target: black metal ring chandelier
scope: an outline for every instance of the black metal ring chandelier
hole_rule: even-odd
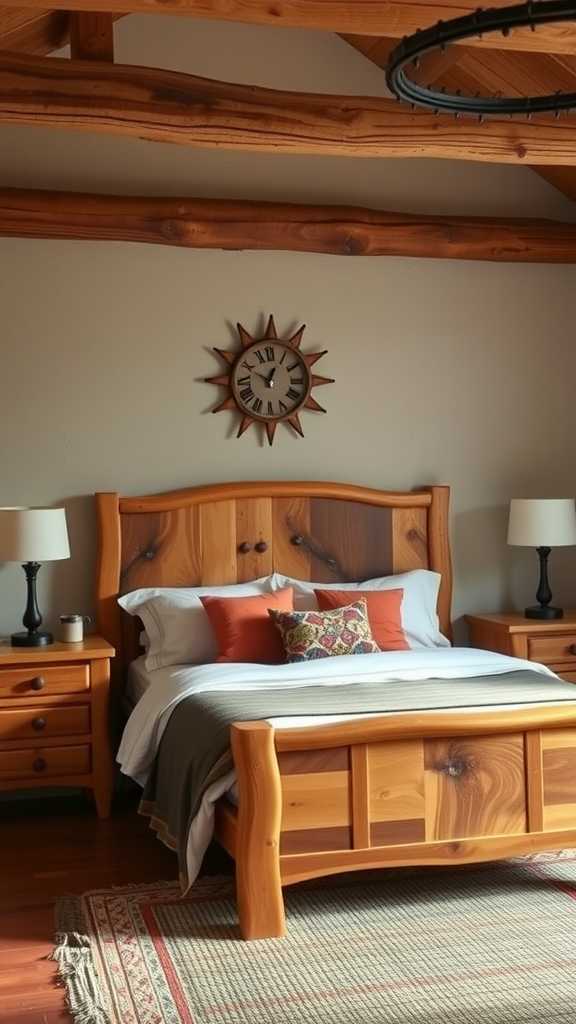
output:
[[[504,8],[479,9],[471,14],[444,22],[440,21],[430,28],[418,31],[402,40],[391,53],[386,70],[386,79],[389,90],[399,99],[416,106],[432,109],[436,113],[449,112],[457,116],[461,114],[477,115],[481,121],[485,115],[522,115],[530,117],[532,114],[554,112],[558,117],[560,113],[576,107],[576,92],[556,92],[552,94],[521,97],[500,95],[492,96],[476,94],[472,96],[420,84],[407,74],[408,65],[418,69],[422,57],[436,50],[443,50],[450,44],[496,32],[507,37],[514,28],[528,27],[535,31],[539,25],[576,20],[576,0],[528,0],[528,2]]]

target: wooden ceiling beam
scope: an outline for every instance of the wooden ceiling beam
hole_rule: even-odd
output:
[[[245,85],[228,84],[164,70],[53,58],[37,58],[3,52],[0,56],[0,123],[33,125],[108,133],[205,148],[224,148],[264,152],[303,153],[363,157],[432,157],[492,162],[576,165],[576,120],[544,117],[527,122],[491,119],[482,124],[468,118],[457,121],[420,111],[412,111],[390,99],[284,92]]]
[[[8,50],[18,52],[24,52],[35,55],[45,55],[65,45],[68,39],[69,16],[63,11],[37,10],[14,8],[1,8],[0,13],[0,50]]]
[[[0,237],[138,242],[203,249],[287,251],[357,256],[380,255],[507,262],[576,263],[576,225],[537,219],[434,216],[386,212],[356,207],[299,205],[243,201],[179,198],[132,197],[4,189],[0,191]]]
[[[112,62],[114,58],[114,17],[110,14],[106,14],[87,12],[71,12],[70,17],[70,36],[71,58],[77,60],[95,60]]]
[[[122,14],[106,14],[76,13],[69,15],[64,11],[54,11],[46,9],[36,10],[25,8],[1,7],[0,12],[0,51],[42,56],[47,55],[67,45],[70,40],[71,23],[75,20],[76,24],[85,27],[76,29],[76,37],[93,40],[88,45],[100,47],[100,51],[110,53],[110,39],[112,32],[109,26],[121,18]],[[91,59],[112,59],[108,56]],[[108,41],[104,50],[104,38]]]
[[[472,13],[478,4],[459,0],[365,0],[275,0],[274,4],[267,0],[205,0],[99,0],[98,6],[102,10],[118,14],[135,13],[186,15],[201,18],[283,27],[298,27],[336,32],[400,38],[437,21]],[[540,26],[537,31],[518,29],[505,38],[497,36],[498,48],[559,53],[576,53],[576,25],[567,24]],[[95,0],[52,0],[53,9],[77,11],[91,11]],[[23,8],[39,9],[45,0],[19,0]],[[466,45],[494,47],[494,37],[487,37],[483,40],[474,40]],[[510,0],[489,0],[487,6],[504,7]]]

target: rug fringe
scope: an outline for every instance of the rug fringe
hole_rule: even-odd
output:
[[[80,897],[69,897],[61,900],[57,906],[57,916],[55,942],[55,948],[46,958],[58,963],[58,981],[66,987],[66,1003],[68,1011],[76,1024],[112,1024],[111,1018],[99,999],[98,995],[99,987],[92,955],[89,937],[82,926],[83,914]]]

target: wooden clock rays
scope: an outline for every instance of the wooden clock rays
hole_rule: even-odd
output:
[[[227,396],[212,411],[238,410],[241,416],[237,437],[241,436],[253,423],[263,424],[269,444],[272,445],[278,423],[285,422],[300,436],[304,436],[300,420],[300,412],[304,409],[320,412],[325,412],[312,395],[312,389],[318,386],[333,383],[333,379],[312,374],[312,367],[326,354],[326,350],[303,354],[300,349],[305,326],[301,326],[289,339],[279,339],[273,316],[270,315],[264,336],[256,338],[251,336],[241,324],[237,325],[240,346],[239,350],[231,351],[214,348],[215,353],[226,363],[226,371],[218,376],[207,378],[206,382],[227,388]]]

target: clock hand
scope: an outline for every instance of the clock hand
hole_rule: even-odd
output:
[[[270,389],[274,387],[274,382],[273,378],[277,368],[273,367],[267,379],[267,385]]]

